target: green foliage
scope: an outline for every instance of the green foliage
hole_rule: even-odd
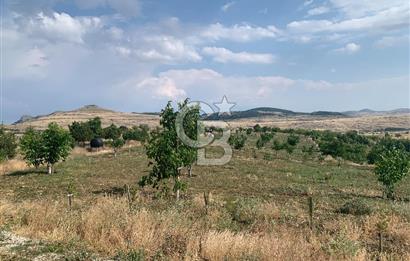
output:
[[[89,126],[93,135],[92,134],[92,138],[100,138],[102,135],[102,128],[101,119],[98,117],[96,117],[88,121],[87,122],[87,123]]]
[[[61,160],[65,160],[71,150],[72,137],[70,136],[69,132],[59,126],[55,123],[50,123],[47,128],[42,134],[43,152],[44,162],[49,165],[53,165]]]
[[[261,132],[262,129],[260,125],[259,124],[255,124],[257,125],[254,125],[253,130],[256,132]]]
[[[71,149],[72,142],[72,138],[69,132],[64,129],[60,127],[55,123],[50,123],[47,129],[41,133],[32,129],[28,129],[22,138],[20,145],[24,157],[28,163],[33,165],[37,167],[41,164],[46,163],[49,167],[50,174],[52,170],[51,167],[60,160],[64,160],[68,156]]]
[[[349,201],[344,204],[339,210],[340,213],[346,214],[357,215],[355,216],[362,215],[366,215],[371,214],[372,210],[366,203],[361,200],[357,199],[355,200]]]
[[[320,136],[318,141],[319,147],[321,152],[326,155],[330,155],[335,158],[340,157],[344,159],[359,163],[362,163],[366,161],[367,152],[369,141],[366,137],[360,135],[355,131],[350,131],[344,134],[342,133],[337,133],[329,131],[324,131]]]
[[[94,138],[98,138],[102,137],[103,133],[103,131],[101,125],[101,118],[97,117],[84,122],[78,122],[74,121],[71,125],[67,126],[69,127],[70,134],[76,142],[84,143],[85,141],[89,141]]]
[[[111,144],[112,147],[116,150],[124,146],[125,142],[122,138],[117,138],[113,140]]]
[[[384,185],[384,191],[386,196],[391,199],[394,198],[394,188],[396,184],[400,181],[408,174],[410,166],[410,159],[409,155],[405,150],[396,148],[386,148],[377,159],[375,163],[375,172],[378,177],[378,181]]]
[[[43,164],[44,159],[43,152],[44,154],[43,142],[42,137],[40,132],[35,130],[32,128],[28,128],[20,140],[20,148],[26,162],[31,165],[35,166],[37,168],[42,164]]]
[[[131,129],[127,130],[123,133],[123,136],[124,140],[134,140],[138,141],[143,142],[147,141],[149,138],[149,129],[148,125],[140,125],[138,126],[139,127],[135,126]]]
[[[292,133],[293,134],[290,134],[287,138],[287,143],[291,146],[296,146],[299,142],[300,139],[299,136]]]
[[[16,155],[16,150],[17,146],[16,139],[14,134],[10,132],[6,132],[1,126],[0,129],[0,161],[12,158]]]
[[[178,137],[176,129],[176,119],[179,112],[174,110],[174,109],[169,101],[167,105],[161,112],[160,117],[161,117],[160,124],[162,128],[156,130],[151,133],[152,134],[146,146],[146,152],[147,156],[150,160],[150,164],[152,168],[148,176],[143,176],[139,183],[140,186],[151,185],[158,188],[162,181],[171,178],[174,180],[174,191],[182,189],[186,186],[179,180],[180,170],[179,172],[180,167],[193,163],[195,159],[192,155],[196,155],[196,149],[185,145]],[[188,112],[185,117],[183,123],[185,133],[193,140],[196,136],[197,122],[196,121],[199,117],[199,107],[190,107]],[[186,100],[181,104],[179,104],[179,109],[181,110],[187,106],[188,100]]]
[[[230,145],[234,147],[234,149],[235,149],[239,150],[243,148],[247,139],[247,136],[244,134],[240,132],[236,131],[234,134],[229,137],[228,142]]]
[[[116,125],[112,124],[111,125],[103,129],[102,130],[102,134],[103,138],[112,140],[116,140],[120,138],[121,136],[121,131]]]
[[[252,133],[253,129],[251,128],[247,128],[246,130],[246,134],[249,135]]]
[[[90,141],[93,137],[94,135],[91,129],[89,124],[86,122],[78,122],[74,121],[71,125],[68,126],[71,135],[77,143],[78,142],[84,143],[86,141]]]
[[[279,143],[281,142],[275,139],[273,142],[273,144],[272,148],[277,151],[284,149],[286,147],[285,144]]]
[[[141,261],[145,260],[145,253],[143,249],[139,249],[141,250],[132,250],[128,252],[120,251],[114,258],[115,261]]]
[[[393,139],[389,136],[388,136],[379,140],[371,149],[367,156],[368,163],[373,164],[378,160],[383,151],[388,150],[390,150],[394,148],[405,150],[409,153],[410,153],[410,140],[400,139]]]
[[[256,146],[259,150],[261,148],[273,138],[274,134],[269,132],[267,133],[262,133],[256,143]]]

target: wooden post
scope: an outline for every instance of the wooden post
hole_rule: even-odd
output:
[[[383,251],[383,247],[382,242],[383,238],[382,233],[380,230],[378,234],[379,238],[379,254],[381,255]]]
[[[308,197],[309,213],[309,225],[311,230],[313,230],[313,212],[314,208],[313,197],[311,196]]]
[[[132,201],[130,192],[130,188],[128,184],[127,185],[126,183],[125,188],[127,195],[127,199],[129,207],[130,211],[132,207]]]
[[[70,212],[72,208],[72,202],[73,194],[69,193],[71,194],[66,195],[68,196],[68,200],[69,210]]]
[[[204,199],[205,209],[206,214],[208,214],[209,197],[210,192],[208,191],[206,192],[204,192],[203,195]]]

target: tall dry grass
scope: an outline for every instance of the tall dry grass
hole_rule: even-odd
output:
[[[278,222],[281,216],[279,207],[271,203],[260,203],[256,217],[257,229],[244,229],[235,231],[214,226],[227,218],[219,207],[211,207],[207,216],[201,210],[200,202],[191,201],[193,212],[185,213],[178,207],[165,209],[157,211],[140,206],[130,211],[126,198],[101,197],[91,206],[83,206],[81,202],[77,202],[72,211],[68,211],[67,206],[61,202],[37,201],[17,203],[0,202],[0,224],[11,224],[11,230],[20,235],[55,242],[83,242],[91,249],[103,255],[112,256],[120,251],[143,250],[147,258],[166,257],[172,260],[327,260],[367,260],[375,258],[377,238],[375,229],[382,218],[378,215],[371,215],[357,221],[344,217],[324,222],[318,230],[313,232],[305,225],[296,226]],[[385,234],[387,252],[381,256],[385,259],[409,259],[410,230],[407,223],[398,216],[391,215],[384,217],[389,224]],[[271,225],[272,220],[278,220],[277,224]],[[267,229],[270,225],[274,229]]]
[[[17,171],[21,171],[25,170],[29,168],[24,160],[18,159],[13,159],[5,161],[1,163],[0,164],[0,175],[3,175]]]

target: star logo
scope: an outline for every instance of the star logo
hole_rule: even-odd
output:
[[[237,104],[235,103],[229,102],[226,96],[227,95],[224,95],[221,101],[222,102],[216,103],[213,104],[218,108],[218,115],[220,116],[224,114],[230,116],[231,114],[231,108],[232,108]]]

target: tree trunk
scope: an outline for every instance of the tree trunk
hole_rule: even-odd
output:
[[[189,165],[188,167],[189,177],[192,177],[192,165]]]
[[[52,164],[48,164],[47,167],[48,172],[46,173],[51,174],[52,174],[53,170],[52,167],[53,169],[53,165]]]
[[[176,201],[179,201],[180,197],[180,187],[179,180],[180,182],[180,177],[179,176],[177,177],[178,187],[176,191]]]

